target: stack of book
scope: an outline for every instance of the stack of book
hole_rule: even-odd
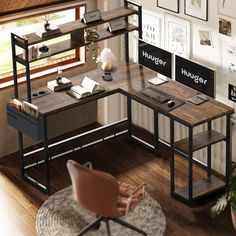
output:
[[[47,83],[47,87],[51,90],[55,92],[58,91],[67,89],[71,87],[72,85],[71,81],[68,79],[64,77],[62,77],[59,84],[57,81],[57,80],[50,81]]]

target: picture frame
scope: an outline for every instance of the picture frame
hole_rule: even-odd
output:
[[[236,7],[236,1],[234,0],[218,0],[218,14],[223,15],[236,19],[235,11]]]
[[[143,10],[142,15],[142,40],[146,42],[155,46],[160,46],[161,44],[161,18],[160,18],[153,13],[149,11],[145,10]]]
[[[204,21],[208,21],[208,0],[185,0],[184,3],[184,14],[190,16]]]
[[[157,0],[157,7],[167,10],[177,13],[179,13],[179,0]]]
[[[190,57],[190,34],[191,26],[190,21],[170,14],[165,13],[165,17],[164,15],[165,21],[165,49],[180,56],[188,58]]]
[[[221,60],[220,63],[221,67],[221,71],[224,73],[236,74],[236,44],[232,42],[222,40],[221,39],[219,45],[221,46],[219,47],[220,51],[220,56]]]

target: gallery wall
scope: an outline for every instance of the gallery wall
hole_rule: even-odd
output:
[[[232,9],[236,9],[236,1],[232,0],[197,0],[195,4],[200,3],[202,7],[192,6],[196,0],[160,0],[151,0],[147,1],[141,0],[135,0],[133,1],[143,6],[143,21],[144,39],[147,40],[154,42],[155,41],[156,45],[168,49],[168,23],[173,22],[180,25],[180,28],[189,28],[190,32],[189,43],[190,44],[188,57],[193,60],[206,66],[216,69],[216,99],[217,99],[235,108],[236,108],[236,103],[229,100],[228,97],[228,84],[236,85],[236,18]],[[223,22],[224,27],[224,31],[219,32],[219,21]],[[179,12],[175,13],[175,4],[179,2]],[[136,56],[136,51],[133,47],[130,54]],[[193,14],[192,16],[186,15],[185,12],[185,5],[186,4],[190,7],[186,8],[187,14]],[[203,5],[208,3],[208,7],[207,12]],[[170,7],[169,10],[160,7]],[[195,18],[197,17],[202,17],[202,20]],[[231,30],[229,29],[228,25],[231,25]],[[224,1],[224,10],[222,7]],[[206,15],[208,19],[206,21]]]

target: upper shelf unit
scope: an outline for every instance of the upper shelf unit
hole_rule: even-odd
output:
[[[60,33],[57,33],[59,34],[44,38],[39,37],[36,33],[29,33],[31,34],[24,35],[24,37],[28,42],[28,46],[43,42],[54,38],[62,36],[66,34],[70,34],[76,31],[84,30],[88,28],[89,28],[109,22],[117,19],[130,16],[139,13],[139,11],[130,7],[122,7],[114,9],[104,12],[101,13],[101,18],[103,18],[99,21],[86,24],[78,20],[66,23],[58,26],[60,29]],[[133,30],[137,30],[139,28],[134,26],[133,25]]]

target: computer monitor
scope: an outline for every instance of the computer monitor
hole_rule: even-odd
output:
[[[215,70],[212,69],[202,65],[195,62],[176,55],[175,58],[175,80],[194,89],[195,89],[204,94],[213,98],[215,98]]]
[[[156,72],[169,78],[173,77],[172,76],[172,54],[169,52],[165,50],[147,43],[139,39],[139,64],[144,66]]]

